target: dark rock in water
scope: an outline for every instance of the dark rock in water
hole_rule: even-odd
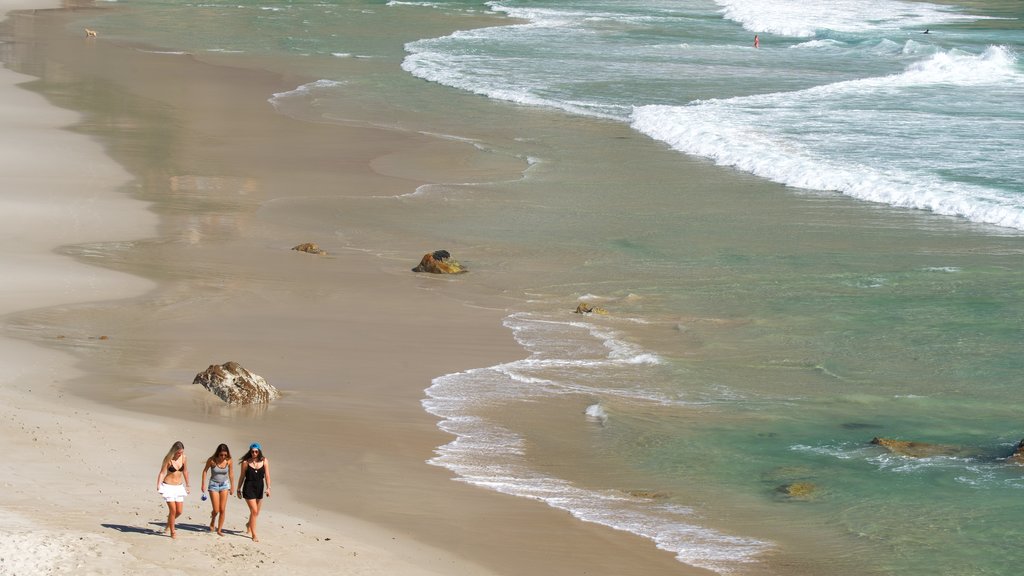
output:
[[[212,365],[204,371],[196,375],[193,384],[199,384],[229,404],[236,405],[259,404],[268,403],[280,396],[279,390],[266,382],[264,378],[245,369],[235,362],[228,362],[222,365]]]
[[[811,500],[817,497],[820,491],[814,483],[808,482],[796,482],[792,483],[786,484],[777,487],[776,491],[784,496],[788,499],[795,500],[802,500],[804,501]]]
[[[879,426],[874,424],[858,422],[849,422],[841,424],[842,429],[854,430],[858,430],[874,428],[878,428]]]
[[[1006,457],[996,454],[991,451],[979,448],[966,448],[961,446],[951,445],[933,444],[876,437],[871,440],[871,444],[882,446],[892,453],[913,458],[924,458],[936,456],[945,456],[965,458],[973,458],[985,460],[1000,460],[1024,466],[1024,439],[1015,446],[1012,454]]]
[[[328,253],[324,250],[323,250],[315,243],[304,243],[293,247],[292,250],[309,253],[319,255],[324,255]]]
[[[601,314],[608,314],[608,311],[602,308],[594,306],[590,304],[585,302],[581,302],[577,307],[574,312],[578,314],[588,314],[592,313]]]
[[[639,498],[648,499],[665,499],[669,497],[669,494],[663,492],[644,490],[630,490],[628,493],[632,496]]]
[[[454,274],[468,272],[462,265],[453,259],[447,250],[438,250],[431,253],[425,254],[418,265],[411,270],[415,272],[424,272],[438,274]]]

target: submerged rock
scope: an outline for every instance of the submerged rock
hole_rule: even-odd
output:
[[[319,255],[324,255],[328,253],[319,247],[317,243],[309,243],[305,243],[294,246],[291,250],[309,253]]]
[[[658,491],[644,490],[631,490],[627,492],[632,496],[637,498],[657,500],[658,499],[666,499],[671,496],[667,493]]]
[[[949,445],[934,444],[885,438],[875,437],[869,442],[874,445],[878,445],[883,447],[892,453],[904,456],[916,458],[924,458],[936,456],[968,456],[971,454],[961,447]]]
[[[818,496],[819,491],[818,486],[811,482],[793,482],[795,483],[784,484],[777,487],[777,491],[788,499],[795,500],[811,500]]]
[[[468,272],[462,265],[453,259],[447,250],[438,250],[431,253],[425,254],[418,265],[411,270],[414,272],[424,272],[438,274],[454,274]]]
[[[281,396],[279,391],[273,386],[266,382],[264,378],[249,371],[235,362],[228,362],[222,365],[212,365],[204,371],[196,375],[193,384],[199,384],[229,404],[236,405],[260,404],[267,403]]]

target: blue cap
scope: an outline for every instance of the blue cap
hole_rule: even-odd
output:
[[[260,444],[258,443],[252,443],[249,448],[251,449],[249,450],[254,449],[260,450],[262,449]]]

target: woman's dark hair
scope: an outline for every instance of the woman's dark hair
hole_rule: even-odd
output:
[[[225,452],[229,460],[231,458],[231,454],[229,449],[227,445],[223,443],[218,445],[214,453],[210,458],[212,460],[217,460],[220,452]]]
[[[259,462],[264,460],[264,453],[261,447],[259,450],[258,455],[259,456],[253,457],[253,448],[249,448],[245,453],[240,459],[240,462],[249,461],[255,461]]]

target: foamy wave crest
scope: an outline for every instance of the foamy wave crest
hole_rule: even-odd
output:
[[[584,412],[587,418],[602,423],[607,422],[608,416],[603,407],[599,404],[594,404],[587,407]]]
[[[418,2],[408,1],[390,0],[385,4],[388,6],[412,6],[434,8],[438,8],[443,7],[446,5],[435,2]]]
[[[503,13],[512,18],[529,21],[532,26],[553,28],[564,27],[574,27],[581,23],[590,21],[649,22],[658,18],[649,13],[644,15],[636,14],[631,15],[625,12],[614,12],[602,11],[593,5],[586,6],[582,9],[576,11],[570,4],[564,4],[554,8],[544,8],[536,6],[511,6],[500,2],[492,1],[487,3],[491,10],[495,12]],[[648,7],[650,12],[654,11],[654,7]]]
[[[807,49],[830,48],[835,48],[844,46],[844,44],[838,40],[828,39],[816,39],[803,42],[790,46],[789,49]]]
[[[682,152],[697,155],[787,185],[813,190],[837,191],[857,198],[1024,230],[1024,197],[1020,193],[1020,175],[1015,167],[1024,165],[1024,153],[1020,144],[1024,131],[1019,123],[1005,114],[960,114],[965,105],[1003,109],[1024,96],[1024,76],[1018,71],[1013,53],[1002,47],[990,47],[978,56],[957,51],[935,53],[897,74],[830,84],[801,91],[697,102],[684,106],[646,106],[634,108],[632,127]],[[946,148],[955,146],[964,152],[953,166]],[[921,107],[919,102],[940,98],[933,106]],[[911,101],[919,108],[912,114],[905,113]]]
[[[806,2],[799,0],[761,0],[754,2],[747,0],[714,0],[722,9],[723,16],[740,24],[746,29],[758,33],[768,33],[794,37],[814,37],[819,31],[828,30],[842,32],[862,32],[866,30],[892,30],[932,26],[946,22],[978,20],[982,18],[956,12],[954,8],[921,2],[883,1],[879,2],[865,2],[861,0],[834,0],[827,2]]]
[[[281,105],[290,100],[299,99],[305,101],[309,101],[314,100],[325,92],[333,90],[346,84],[342,82],[324,79],[322,79],[302,85],[290,91],[273,94],[268,100],[276,109],[280,110]]]
[[[653,365],[636,361],[650,354],[621,341],[613,330],[593,326],[585,322],[568,322],[522,313],[509,316],[504,322],[531,355],[523,360],[441,376],[433,381],[422,404],[428,412],[442,419],[437,426],[457,438],[438,449],[428,463],[450,469],[462,481],[508,494],[535,499],[571,513],[574,517],[649,538],[660,548],[673,552],[680,561],[723,573],[734,572],[771,546],[758,540],[733,536],[699,525],[693,510],[612,490],[588,490],[530,468],[524,457],[524,442],[521,436],[478,415],[481,411],[494,410],[517,402],[532,401],[564,394],[583,394],[596,397],[627,397],[637,401],[664,401],[656,395],[637,388],[600,389],[594,382],[644,381],[643,372]],[[600,402],[585,407],[584,416],[601,424],[609,417]]]
[[[910,65],[904,73],[896,77],[895,81],[902,85],[926,83],[947,83],[959,85],[979,85],[1007,83],[1019,85],[1024,84],[1024,77],[1017,68],[1017,57],[1004,46],[990,46],[980,56],[957,50],[937,53],[928,58]]]
[[[792,451],[831,457],[844,460],[852,459],[864,455],[867,451],[863,444],[851,445],[823,445],[815,446],[798,444],[790,447]]]
[[[509,382],[495,382],[495,373],[484,368],[437,378],[427,392],[428,397],[423,403],[428,412],[443,418],[439,425],[441,429],[456,436],[455,440],[437,449],[428,463],[446,468],[457,474],[458,480],[506,494],[542,501],[552,507],[567,511],[580,520],[596,523],[651,539],[659,548],[672,552],[681,562],[724,573],[736,572],[745,563],[754,562],[759,554],[769,549],[771,545],[754,539],[732,536],[697,524],[697,515],[688,508],[655,502],[614,490],[597,491],[580,488],[567,481],[537,472],[524,463],[524,440],[515,433],[468,413],[482,399],[470,390],[487,394],[487,390],[503,389]],[[587,409],[586,416],[601,421],[608,416],[595,404]]]
[[[529,23],[457,31],[447,36],[410,42],[404,46],[408,54],[402,63],[402,69],[419,78],[491,98],[529,106],[549,107],[575,114],[621,121],[628,112],[628,107],[613,103],[567,98],[551,91],[552,78],[537,70],[535,59],[521,56],[501,57],[499,53],[542,44],[556,38],[563,39],[566,34],[578,33],[595,20],[606,20],[619,22],[650,21],[651,17],[631,16],[625,13],[594,11],[592,6],[578,10],[563,6],[556,8],[509,6],[496,2],[488,2],[489,9]],[[481,58],[480,54],[489,54],[488,58]]]
[[[925,470],[966,470],[970,465],[974,465],[976,461],[968,458],[945,456],[935,456],[923,458],[913,458],[891,454],[884,454],[868,460],[876,465],[880,470],[898,473],[913,473]]]
[[[447,51],[449,44],[453,40],[458,43],[471,45],[476,42],[487,43],[492,32],[486,28],[481,30],[459,31],[447,37],[420,40],[406,44],[405,49],[409,53],[401,64],[402,69],[416,77],[490,98],[524,105],[555,108],[574,114],[618,120],[622,119],[620,106],[604,106],[594,103],[575,103],[542,96],[534,92],[535,87],[528,84],[518,85],[514,83],[514,75],[506,68],[497,63],[491,68],[482,67],[485,63],[474,57]],[[510,31],[514,26],[504,28]]]

